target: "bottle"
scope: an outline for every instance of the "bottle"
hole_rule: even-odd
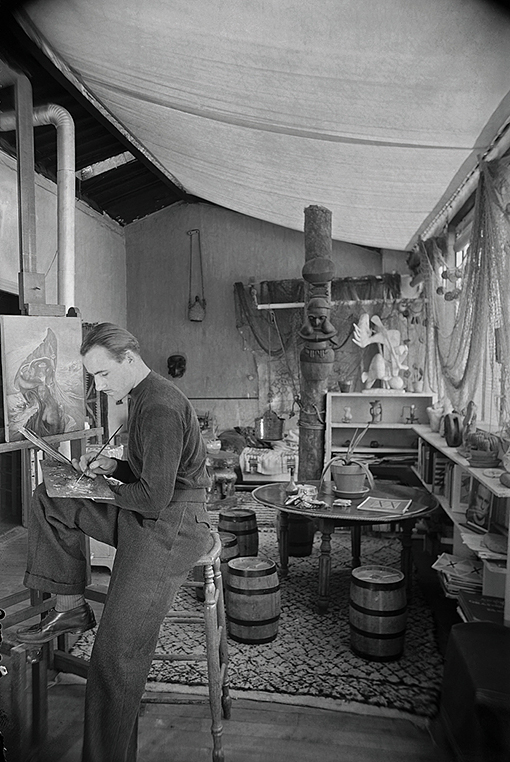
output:
[[[289,471],[289,481],[285,488],[285,492],[290,495],[298,493],[298,488],[294,480],[294,468],[290,466]]]

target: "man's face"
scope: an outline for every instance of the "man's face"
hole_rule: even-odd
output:
[[[135,383],[133,356],[130,352],[119,362],[103,347],[94,345],[83,357],[83,362],[87,372],[94,376],[96,390],[104,392],[116,401],[123,399],[131,390]]]

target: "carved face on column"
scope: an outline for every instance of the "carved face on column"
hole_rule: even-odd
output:
[[[300,337],[307,341],[314,342],[321,342],[328,341],[336,335],[336,331],[329,319],[330,309],[329,301],[325,298],[321,297],[314,297],[308,302],[307,309],[307,315],[304,323],[299,332]]]

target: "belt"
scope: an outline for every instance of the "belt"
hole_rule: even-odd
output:
[[[206,488],[197,488],[195,489],[175,489],[173,495],[172,502],[193,502],[202,503],[206,501]]]

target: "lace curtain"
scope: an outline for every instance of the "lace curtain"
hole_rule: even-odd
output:
[[[459,411],[463,410],[471,399],[482,405],[483,420],[498,420],[499,426],[506,426],[509,420],[506,387],[506,370],[510,348],[510,305],[508,292],[509,278],[508,264],[510,239],[510,211],[509,157],[494,161],[482,163],[476,196],[473,226],[459,281],[460,293],[457,298],[447,302],[440,289],[446,284],[440,273],[448,270],[445,238],[440,237],[420,243],[421,268],[428,298],[428,320],[426,338],[428,379],[430,387]]]

